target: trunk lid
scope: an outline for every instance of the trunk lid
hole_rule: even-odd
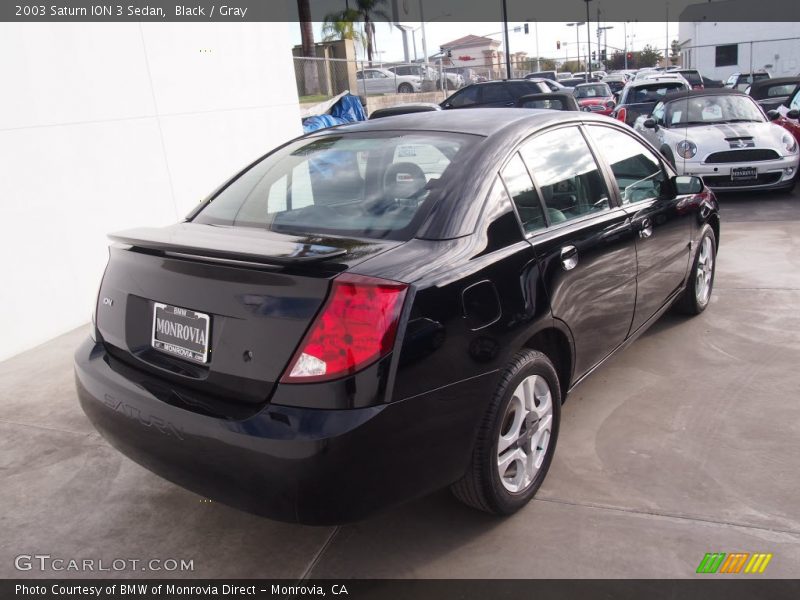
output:
[[[276,383],[327,296],[333,276],[403,242],[320,236],[295,236],[258,229],[181,223],[170,227],[129,230],[108,236],[114,241],[98,299],[97,329],[112,358],[121,361],[167,384],[170,392],[189,397],[253,405],[267,401]],[[196,351],[193,356],[176,354],[176,347]],[[203,350],[208,352],[204,363]]]

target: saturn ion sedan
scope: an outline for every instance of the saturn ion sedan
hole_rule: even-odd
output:
[[[512,108],[408,114],[329,129],[288,142],[242,170],[177,225],[116,232],[100,290],[91,335],[75,354],[76,382],[82,407],[96,428],[121,452],[161,476],[206,497],[276,519],[316,524],[346,522],[449,485],[465,504],[496,514],[510,514],[524,506],[541,486],[554,456],[564,397],[597,367],[640,335],[671,306],[695,315],[709,306],[720,226],[716,200],[697,177],[678,176],[660,153],[624,124],[588,113]]]

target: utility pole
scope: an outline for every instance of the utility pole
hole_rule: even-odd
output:
[[[574,22],[570,23],[566,23],[568,27],[574,26],[576,33],[576,61],[579,66],[579,64],[581,59],[580,50],[579,33],[580,27],[585,23],[581,22]]]
[[[623,22],[624,30],[624,69],[627,70],[628,68],[628,61],[627,54],[628,56],[627,47],[628,40],[627,37],[627,21]]]
[[[509,47],[508,17],[507,10],[507,4],[506,0],[503,0],[502,5],[503,16],[504,34],[505,43],[506,65],[506,69],[507,79],[511,79],[511,55]]]
[[[588,82],[591,77],[592,73],[591,58],[591,38],[590,23],[590,19],[589,2],[592,0],[584,0],[586,7],[586,15],[587,19],[586,23],[587,27],[587,42],[588,46],[587,51],[587,73],[584,80]]]
[[[540,60],[539,46],[538,41],[539,41],[538,36],[538,20],[535,20],[534,23],[535,29],[536,43],[537,65],[537,71],[541,71]]]
[[[665,45],[664,66],[665,68],[670,65],[669,54],[670,47],[669,42],[669,4],[667,1],[665,4],[666,8],[665,21],[665,29],[666,27],[665,36]]]

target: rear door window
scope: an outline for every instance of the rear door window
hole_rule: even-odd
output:
[[[512,102],[514,99],[507,84],[496,83],[498,84],[490,84],[481,86],[481,103],[487,103]]]
[[[479,93],[478,86],[471,86],[466,88],[462,91],[456,94],[449,100],[449,104],[453,107],[457,108],[472,105],[478,103],[478,99]]]
[[[527,169],[519,154],[516,153],[506,165],[501,174],[504,183],[516,207],[525,232],[530,233],[546,227],[541,203]]]
[[[520,152],[542,194],[550,223],[555,224],[610,209],[609,193],[602,175],[585,139],[577,127],[564,127],[541,134],[522,145]]]

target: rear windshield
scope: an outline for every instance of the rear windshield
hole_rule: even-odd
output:
[[[639,103],[655,103],[661,101],[667,93],[673,92],[677,90],[686,89],[686,86],[682,81],[673,81],[661,82],[637,87],[631,89],[626,103],[634,104]]]
[[[691,85],[700,85],[703,83],[701,77],[697,71],[678,71]]]
[[[407,240],[414,236],[423,218],[440,194],[453,164],[459,163],[459,156],[482,138],[477,136],[434,132],[413,133],[377,132],[369,134],[329,135],[296,141],[261,160],[231,183],[194,217],[193,222],[216,225],[252,227],[287,233],[321,233],[357,237]]]

